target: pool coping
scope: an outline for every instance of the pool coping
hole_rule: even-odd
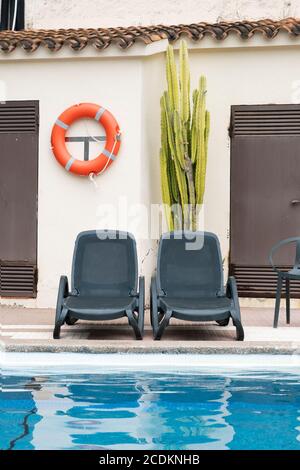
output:
[[[41,342],[27,343],[6,343],[0,342],[0,352],[25,353],[68,353],[101,354],[213,354],[228,354],[245,355],[249,354],[292,355],[296,355],[300,354],[300,347],[299,343],[285,342],[271,343],[254,342],[250,344],[248,343],[227,342],[222,344],[213,341],[208,344],[207,341],[189,342],[179,342],[169,341],[149,343],[126,341],[115,344],[111,343],[99,344],[99,341],[90,341],[90,345],[77,343],[65,343],[59,342],[59,344]]]
[[[47,353],[0,353],[0,364],[4,375],[10,373],[18,375],[26,372],[39,371],[42,375],[44,372],[55,373],[75,374],[82,373],[101,373],[126,370],[131,371],[142,371],[155,373],[166,372],[201,372],[214,373],[218,370],[228,371],[256,370],[262,372],[285,370],[289,370],[300,375],[300,354],[294,355],[279,354],[271,356],[263,354],[251,354],[241,356],[237,354],[219,354],[211,355],[207,354],[197,355],[188,353],[163,355],[159,354],[126,354],[95,354],[91,356],[83,353],[79,354],[67,353],[60,354],[59,361],[57,354]]]

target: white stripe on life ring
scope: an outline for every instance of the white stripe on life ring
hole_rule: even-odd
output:
[[[104,149],[102,153],[110,159],[113,160],[115,160],[116,156],[117,155],[112,154],[112,153],[105,149]]]
[[[95,120],[99,121],[100,120],[102,116],[105,111],[105,108],[101,107],[100,107],[95,116]]]
[[[69,128],[69,125],[66,124],[62,121],[58,119],[57,119],[55,123],[57,125],[62,128],[66,130]]]
[[[70,171],[70,169],[75,160],[75,158],[71,157],[68,161],[66,165],[65,164],[65,169],[68,171]]]

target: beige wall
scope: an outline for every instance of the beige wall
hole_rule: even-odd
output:
[[[134,25],[191,23],[203,21],[214,22],[221,20],[257,19],[262,18],[270,18],[277,19],[290,16],[300,16],[300,5],[298,0],[176,0],[109,0],[26,0],[26,22],[28,27],[43,28],[78,27],[110,27]]]
[[[29,306],[51,307],[55,305],[59,275],[70,273],[73,244],[77,233],[82,230],[103,227],[98,211],[105,204],[117,205],[120,198],[126,201],[128,207],[138,203],[149,205],[161,202],[159,174],[160,118],[159,99],[165,85],[164,76],[164,51],[167,43],[163,41],[155,49],[146,47],[134,49],[140,55],[134,57],[111,48],[111,57],[86,51],[81,55],[63,51],[56,56],[41,52],[28,57],[22,51],[0,61],[0,74],[3,82],[0,91],[6,89],[6,100],[40,100],[39,189],[38,259],[39,279],[37,300],[19,301],[15,303]],[[227,261],[229,242],[230,145],[228,133],[231,104],[290,103],[294,101],[293,87],[300,78],[299,41],[286,48],[284,39],[272,42],[260,40],[259,47],[250,47],[243,42],[216,44],[212,41],[191,46],[190,57],[193,87],[201,73],[206,74],[208,85],[207,105],[211,112],[211,129],[203,228],[217,233],[221,241],[223,256]],[[50,136],[52,125],[59,114],[71,104],[90,101],[98,103],[109,109],[116,117],[124,134],[119,159],[102,175],[97,178],[98,189],[87,179],[70,174],[58,165],[50,150]],[[145,238],[142,227],[130,221],[117,223],[117,228],[133,230],[138,239],[140,270],[145,276],[148,284],[155,265],[156,242]],[[86,128],[82,124],[75,132],[86,134]],[[16,302],[2,299],[0,303],[12,303]],[[114,221],[110,220],[109,225],[114,228]]]
[[[228,130],[230,122],[230,115],[231,105],[249,104],[288,103],[299,102],[300,65],[296,64],[296,58],[299,52],[299,47],[281,46],[269,47],[269,43],[257,41],[254,47],[226,47],[226,43],[221,47],[213,48],[209,47],[209,43],[205,43],[205,47],[190,49],[190,59],[192,79],[191,87],[196,87],[198,77],[203,73],[207,76],[208,88],[207,105],[211,113],[211,132],[210,136],[205,203],[203,210],[203,228],[217,233],[220,239],[226,274],[228,264],[230,228],[229,224],[230,212],[230,140]],[[147,91],[144,96],[148,97],[146,109],[148,134],[146,134],[147,146],[151,171],[151,201],[156,202],[160,198],[158,161],[156,156],[159,148],[159,120],[158,105],[159,97],[164,85],[160,78],[164,71],[164,58],[160,55],[147,59],[144,64],[144,83]],[[257,300],[253,299],[241,299],[241,304],[248,306],[272,306],[274,302],[270,299]],[[299,306],[299,302],[294,301],[295,305]]]
[[[37,301],[28,301],[27,305],[54,306],[58,281],[60,273],[70,273],[72,251],[76,234],[81,230],[97,228],[100,223],[99,208],[101,204],[112,203],[118,196],[126,198],[129,205],[140,199],[141,185],[141,63],[137,60],[119,61],[114,60],[96,61],[92,59],[84,61],[73,60],[61,61],[32,61],[0,62],[1,79],[6,82],[6,100],[18,100],[35,99],[40,101],[39,179],[38,210],[38,263],[39,277]],[[68,107],[79,102],[96,102],[109,109],[117,118],[124,135],[118,161],[101,176],[97,191],[90,179],[69,174],[55,161],[50,148],[50,137],[52,125],[59,114]],[[87,134],[83,124],[74,135]],[[77,149],[79,153],[83,150]]]
[[[191,82],[191,88],[196,87],[198,78],[201,74],[206,74],[208,87],[207,98],[207,106],[211,113],[211,127],[204,212],[203,217],[205,229],[214,231],[220,236],[223,255],[227,260],[229,247],[230,158],[230,140],[228,130],[230,122],[230,115],[231,105],[250,104],[288,103],[299,102],[299,93],[295,95],[295,89],[299,88],[300,72],[300,64],[296,64],[296,58],[299,52],[300,41],[298,47],[257,47],[212,49],[208,48],[190,50]],[[144,64],[144,82],[147,92],[145,93],[147,106],[144,111],[147,117],[147,130],[146,139],[152,177],[150,197],[154,203],[160,198],[158,161],[156,156],[159,148],[159,98],[164,86],[160,78],[164,73],[164,58],[160,55],[147,59]]]

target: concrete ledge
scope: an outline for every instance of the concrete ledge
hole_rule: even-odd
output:
[[[61,372],[65,374],[82,373],[105,373],[117,370],[140,370],[152,372],[175,371],[180,371],[196,373],[205,371],[206,374],[215,374],[218,370],[231,375],[233,370],[238,371],[254,370],[264,372],[278,370],[300,374],[300,355],[288,355],[280,354],[269,356],[262,354],[250,354],[244,355],[232,354],[192,354],[188,353],[182,354],[109,354],[86,354],[62,353],[58,354],[44,353],[10,353],[0,355],[0,363],[5,373],[9,372],[15,375],[36,371],[43,374],[42,369],[46,368],[48,373],[56,373]]]
[[[2,352],[21,352],[25,353],[32,352],[38,353],[42,352],[55,353],[66,353],[106,354],[110,353],[117,354],[154,354],[158,353],[163,354],[238,354],[242,355],[249,354],[295,355],[300,353],[299,345],[295,345],[291,343],[268,343],[264,344],[260,343],[252,343],[252,344],[233,342],[228,342],[221,344],[218,342],[205,342],[201,341],[188,343],[184,342],[155,342],[148,344],[138,341],[135,343],[131,341],[114,344],[102,343],[90,341],[86,344],[63,343],[58,341],[57,344],[41,342],[30,343],[17,343],[1,344],[0,348]]]

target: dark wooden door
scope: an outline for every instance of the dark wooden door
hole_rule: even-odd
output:
[[[38,101],[11,101],[0,104],[0,295],[6,297],[32,297],[36,296],[37,248],[37,211],[38,175]]]
[[[261,105],[259,106],[233,106],[231,125],[231,218],[230,241],[230,272],[236,276],[240,295],[265,297],[274,296],[276,277],[270,266],[268,258],[271,247],[281,239],[300,235],[300,105]],[[276,261],[283,269],[287,269],[293,262],[294,247],[292,246],[279,252]],[[297,296],[300,292],[298,284],[293,286],[293,294]]]

